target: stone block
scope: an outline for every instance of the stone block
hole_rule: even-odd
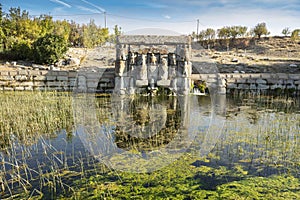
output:
[[[237,90],[238,89],[246,89],[246,90],[250,89],[250,88],[249,84],[238,84]]]
[[[74,71],[69,71],[68,73],[68,77],[71,78],[76,78],[78,74],[78,72]]]
[[[46,80],[46,76],[40,75],[36,76],[33,76],[33,80],[36,81],[42,81]]]
[[[208,83],[216,83],[219,81],[217,80],[219,79],[210,77],[205,81]]]
[[[294,84],[299,85],[300,85],[300,80],[298,80],[294,82]]]
[[[267,81],[263,79],[257,79],[256,82],[258,84],[263,85],[267,84]]]
[[[7,71],[0,71],[0,75],[3,76],[9,76],[9,72]]]
[[[237,84],[233,83],[227,83],[227,88],[230,89],[236,89],[237,88]]]
[[[284,83],[285,82],[281,79],[268,79],[268,84],[269,84],[273,85],[271,84],[277,85],[275,84],[280,84],[280,85]]]
[[[34,84],[34,83],[30,81],[31,82],[24,82],[20,83],[20,86],[31,86],[31,88]]]
[[[10,83],[7,81],[0,81],[0,85],[3,86],[8,85]]]
[[[58,71],[57,77],[58,76],[66,76],[67,77],[69,73],[67,72],[69,71]]]
[[[168,87],[170,86],[170,80],[160,80],[158,81],[157,82],[158,87],[159,86]]]
[[[10,71],[9,74],[11,76],[15,76],[19,73],[16,71]]]
[[[296,80],[300,80],[300,74],[289,74],[289,79]]]
[[[5,86],[3,88],[4,91],[13,91],[15,89],[13,87]]]
[[[18,73],[18,75],[28,75],[29,74],[27,70],[19,70]]]
[[[23,91],[24,89],[24,87],[22,86],[18,86],[14,88],[16,92],[17,91]]]
[[[68,81],[68,76],[67,75],[65,76],[60,76],[62,75],[56,77],[58,81]]]
[[[87,87],[90,88],[97,88],[98,84],[98,81],[87,81]]]
[[[250,74],[250,78],[253,79],[260,79],[262,75],[258,73],[259,74]]]
[[[48,81],[55,81],[56,80],[56,76],[48,75],[46,77],[47,82]]]
[[[256,79],[250,78],[246,80],[246,83],[251,84],[255,84],[256,83]]]
[[[258,84],[257,87],[258,90],[266,90],[270,89],[270,86],[263,84]]]
[[[27,91],[32,91],[33,89],[33,87],[31,86],[28,86],[24,87],[24,90]]]
[[[2,76],[1,74],[0,79],[2,81],[12,81],[15,79],[11,76]]]
[[[25,75],[16,75],[15,78],[15,80],[20,81],[24,81],[28,80],[28,77]]]
[[[226,79],[227,83],[236,83],[236,79],[232,78],[228,78]]]
[[[241,78],[237,78],[236,81],[238,83],[246,83],[247,81],[247,79]]]
[[[55,76],[59,75],[59,71],[54,71],[50,70],[52,71],[48,71],[47,75],[51,76]]]
[[[136,83],[135,83],[137,87],[141,87],[149,85],[148,84],[148,80],[136,80]]]
[[[271,78],[271,74],[264,73],[262,74],[261,75],[262,80],[263,79],[267,79]]]
[[[35,82],[33,82],[33,86],[42,86],[42,87],[46,86],[45,82],[39,81]]]
[[[277,77],[280,79],[288,79],[288,75],[284,73],[277,73]]]
[[[39,70],[39,75],[45,75],[49,74],[49,71],[47,70]]]
[[[54,82],[50,81],[45,83],[47,84],[46,85],[49,87],[58,87],[63,86],[63,82],[53,81]]]

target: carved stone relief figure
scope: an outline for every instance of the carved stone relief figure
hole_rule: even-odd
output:
[[[154,54],[153,52],[151,55],[151,64],[152,64],[156,65],[157,63],[157,58]]]
[[[141,66],[140,73],[140,77],[138,77],[142,80],[146,80],[147,78],[147,68],[146,61],[147,55],[143,54],[141,56],[141,64],[140,62]]]
[[[119,63],[119,70],[118,74],[119,76],[123,76],[125,70],[126,64],[125,66],[125,61],[124,60],[120,60]]]
[[[192,72],[192,63],[188,61],[185,61],[184,63],[183,72],[183,76],[186,77],[190,77]]]
[[[160,65],[159,69],[159,73],[158,77],[159,76],[158,78],[161,80],[167,80],[168,78],[168,63],[166,58],[162,58],[162,63]]]

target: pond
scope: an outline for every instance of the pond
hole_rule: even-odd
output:
[[[244,94],[232,96],[221,95],[209,96],[144,96],[123,98],[111,95],[78,94],[51,92],[2,92],[0,98],[0,199],[300,199],[300,193],[300,104],[299,97]]]

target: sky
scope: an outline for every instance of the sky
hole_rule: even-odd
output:
[[[271,35],[281,35],[282,30],[287,27],[293,30],[300,27],[300,0],[0,0],[4,12],[8,12],[10,7],[18,7],[29,12],[33,16],[38,16],[42,14],[50,14],[56,19],[63,20],[61,19],[73,20],[80,24],[87,23],[92,19],[98,26],[105,27],[105,21],[108,28],[112,30],[115,25],[121,26],[123,33],[135,33],[140,32],[135,30],[140,29],[144,30],[145,34],[148,32],[158,32],[164,29],[181,34],[190,34],[194,31],[197,32],[197,20],[199,20],[199,31],[209,28],[217,29],[225,26],[242,25],[252,29],[257,23],[265,22]]]

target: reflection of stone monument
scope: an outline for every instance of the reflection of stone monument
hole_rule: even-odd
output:
[[[130,94],[139,93],[143,90],[147,90],[148,89],[153,90],[159,87],[170,89],[175,94],[187,94],[190,92],[191,78],[192,64],[190,61],[191,41],[189,36],[144,36],[140,35],[130,36],[123,35],[125,36],[119,36],[117,40],[116,51],[115,78],[115,88],[114,92],[117,94]]]

